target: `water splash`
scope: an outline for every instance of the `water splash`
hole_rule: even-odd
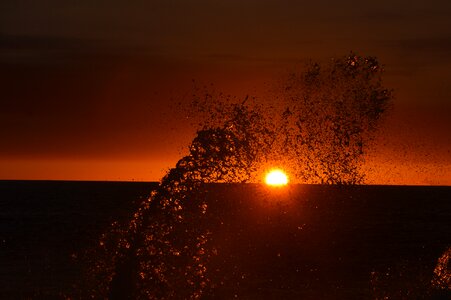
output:
[[[440,257],[437,262],[437,264],[434,270],[434,274],[432,284],[436,288],[442,290],[446,290],[451,291],[451,247],[449,247]]]
[[[312,62],[306,65],[303,72],[290,74],[284,81],[277,97],[257,103],[257,99],[249,99],[247,108],[251,109],[252,115],[248,114],[249,119],[243,118],[240,125],[255,129],[250,132],[254,139],[263,139],[267,141],[264,154],[259,160],[259,164],[284,164],[294,174],[295,182],[304,183],[343,184],[364,184],[365,176],[363,167],[366,153],[371,146],[383,115],[391,106],[392,92],[384,86],[382,79],[383,69],[375,57],[362,57],[352,53],[347,56],[332,60],[324,65]],[[233,97],[209,91],[205,91],[197,95],[189,108],[189,113],[197,114],[199,126],[203,128],[213,128],[233,114],[239,117],[239,111],[242,107],[233,104]],[[250,147],[249,151],[256,150]]]
[[[370,276],[371,298],[378,299],[450,299],[451,293],[451,246],[438,258],[434,268],[434,262],[421,258],[409,259],[401,259],[395,265],[371,272]]]
[[[215,253],[207,246],[211,232],[201,224],[208,206],[204,199],[210,183],[245,182],[260,182],[262,171],[269,166],[278,166],[288,171],[294,182],[339,184],[349,184],[362,183],[364,176],[360,169],[365,148],[391,98],[390,92],[381,85],[381,67],[374,58],[365,58],[352,55],[332,61],[323,68],[318,64],[308,65],[304,73],[292,75],[282,93],[282,102],[272,107],[257,103],[256,99],[246,98],[243,102],[222,94],[206,93],[196,96],[189,109],[200,119],[198,132],[189,147],[189,154],[179,160],[161,181],[158,188],[141,205],[127,225],[113,224],[111,230],[102,236],[97,247],[91,255],[93,259],[89,273],[92,288],[86,287],[92,298],[129,299],[189,299],[201,298],[212,286],[207,274],[208,259]]]
[[[94,256],[97,260],[90,272],[94,282],[100,281],[93,292],[94,298],[107,296],[112,299],[141,298],[152,299],[199,298],[209,286],[209,280],[206,276],[207,259],[212,255],[205,246],[211,233],[200,225],[208,207],[204,196],[207,189],[207,183],[230,182],[248,182],[255,170],[257,160],[264,152],[266,141],[256,138],[255,127],[248,124],[258,125],[256,114],[244,102],[233,106],[233,112],[222,127],[200,130],[189,148],[189,154],[178,161],[175,168],[171,169],[148,199],[142,204],[127,226],[123,227],[114,223],[111,230],[101,238],[97,252]]]

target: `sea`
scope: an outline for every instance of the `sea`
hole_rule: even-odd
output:
[[[451,246],[451,187],[437,186],[343,186],[299,185],[274,190],[258,184],[215,184],[207,196],[209,221],[202,226],[211,227],[213,247],[218,254],[211,263],[214,280],[222,283],[204,298],[214,299],[451,299],[446,289],[431,288],[431,283],[439,259]],[[73,290],[83,288],[77,285],[82,275],[81,257],[91,248],[96,246],[100,235],[108,230],[111,223],[128,221],[138,206],[159,184],[154,182],[15,181],[0,181],[0,299],[69,299]]]
[[[93,182],[71,181],[0,181],[0,299],[63,299],[81,275],[78,257],[89,247],[94,247],[99,237],[113,221],[127,220],[140,201],[148,197],[157,184],[150,182]]]

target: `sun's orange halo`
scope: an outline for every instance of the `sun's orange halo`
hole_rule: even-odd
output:
[[[274,186],[283,186],[288,184],[288,178],[285,172],[279,169],[274,169],[270,171],[269,171],[266,176],[265,178],[265,182],[267,185]]]

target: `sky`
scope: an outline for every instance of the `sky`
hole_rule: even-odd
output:
[[[214,84],[216,89],[242,97],[249,94],[265,97],[264,93],[287,72],[310,60],[322,60],[345,55],[351,51],[364,55],[376,56],[385,67],[384,81],[395,93],[394,108],[384,126],[380,145],[367,163],[371,166],[370,183],[451,185],[451,37],[451,1],[418,1],[384,0],[359,3],[352,1],[224,0],[99,1],[63,1],[51,0],[33,1],[1,0],[0,5],[0,179],[105,180],[157,181],[184,154],[196,131],[177,112],[177,103],[190,101],[194,84]]]

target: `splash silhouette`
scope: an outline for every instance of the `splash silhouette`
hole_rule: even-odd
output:
[[[147,299],[198,298],[203,294],[209,283],[205,275],[207,262],[210,255],[205,246],[210,232],[199,225],[207,208],[203,195],[206,191],[206,183],[231,182],[249,182],[256,167],[256,163],[267,145],[266,141],[258,138],[254,131],[259,126],[258,115],[243,102],[233,106],[229,120],[220,128],[200,130],[189,147],[190,153],[178,161],[176,167],[170,170],[147,201],[143,203],[127,226],[114,225],[110,232],[102,236],[95,256],[98,260],[90,272],[94,278],[93,282],[101,281],[92,292],[95,298],[107,295],[111,299]],[[194,203],[190,210],[185,209],[187,202]]]
[[[432,281],[432,285],[436,288],[442,290],[447,290],[451,291],[451,246],[438,258],[437,264],[434,270],[434,276]]]
[[[366,152],[371,147],[376,131],[385,112],[391,107],[392,91],[384,87],[382,80],[383,69],[375,57],[361,57],[352,53],[348,56],[331,60],[328,64],[308,63],[303,72],[290,74],[275,98],[270,100],[266,106],[253,103],[245,107],[252,110],[252,118],[241,120],[240,126],[256,127],[249,132],[253,138],[266,141],[264,155],[258,160],[259,164],[267,163],[287,166],[298,183],[345,184],[364,184],[365,176],[362,169]],[[220,126],[222,121],[233,115],[239,119],[240,115],[237,111],[243,107],[233,105],[233,97],[207,92],[197,96],[189,109],[199,115],[199,123],[202,128],[212,128]],[[248,151],[256,150],[249,147]]]
[[[207,275],[208,260],[213,254],[208,245],[211,232],[200,224],[208,208],[205,198],[209,183],[248,182],[260,182],[261,170],[270,165],[282,166],[292,174],[295,182],[339,184],[350,184],[363,183],[364,177],[360,169],[366,148],[382,114],[387,108],[391,99],[391,92],[384,88],[381,81],[381,68],[375,58],[365,58],[352,54],[332,61],[324,67],[314,63],[308,65],[305,72],[291,75],[281,95],[281,101],[277,106],[277,112],[248,98],[240,102],[233,101],[231,97],[206,93],[193,101],[190,110],[200,118],[200,129],[189,147],[189,154],[178,161],[175,167],[170,170],[147,200],[143,202],[128,224],[122,225],[115,223],[109,232],[104,234],[92,255],[94,259],[89,272],[94,285],[90,292],[92,297],[116,299],[179,299],[199,298],[211,289],[211,282]]]
[[[364,182],[364,175],[361,170],[365,153],[370,144],[379,123],[380,118],[389,107],[392,95],[390,91],[382,85],[381,74],[382,68],[374,57],[362,57],[352,54],[345,58],[332,60],[327,66],[322,66],[317,63],[310,63],[303,74],[291,74],[286,87],[286,96],[288,103],[285,115],[291,117],[293,125],[289,128],[291,145],[298,160],[298,175],[304,182],[336,184],[355,184]]]

